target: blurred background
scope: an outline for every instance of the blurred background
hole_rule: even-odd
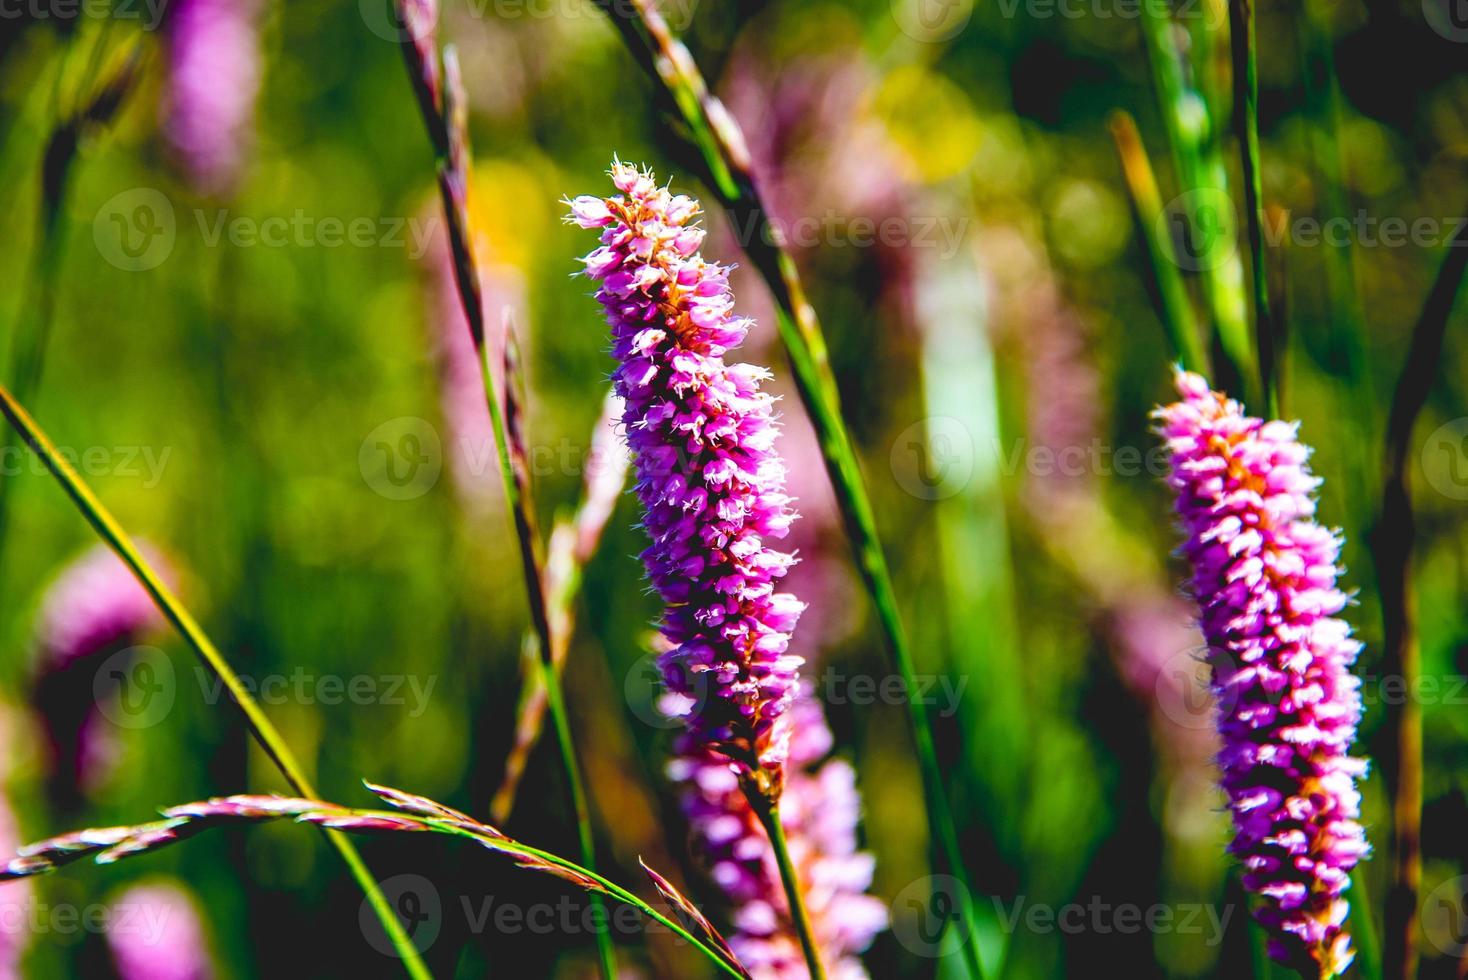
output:
[[[1199,216],[1167,137],[1178,118],[1196,127],[1230,188],[1241,186],[1229,117],[1227,14],[1220,0],[1178,3],[1164,37],[1189,71],[1187,105],[1159,102],[1144,7],[1122,0],[855,0],[846,3],[664,0],[663,10],[745,132],[756,172],[820,312],[915,646],[974,878],[1008,976],[1219,977],[1257,975],[1244,899],[1224,852],[1229,826],[1213,781],[1211,713],[1149,411],[1171,394],[1156,270],[1136,223],[1113,136],[1129,112],[1157,176],[1164,215]],[[308,5],[242,0],[37,0],[0,10],[0,175],[5,195],[0,300],[11,374],[33,378],[26,403],[128,530],[141,537],[332,800],[366,806],[365,777],[485,814],[513,739],[526,611],[515,546],[449,280],[429,148],[383,0]],[[1275,309],[1285,324],[1283,410],[1316,451],[1323,523],[1342,527],[1367,710],[1359,751],[1377,758],[1391,742],[1390,708],[1419,703],[1426,729],[1422,977],[1458,977],[1468,869],[1468,628],[1464,600],[1468,548],[1468,344],[1452,330],[1411,451],[1423,680],[1407,691],[1381,666],[1381,614],[1370,549],[1386,412],[1411,329],[1450,239],[1468,215],[1468,34],[1450,4],[1263,0],[1258,15],[1263,184]],[[709,257],[738,264],[749,233],[721,213],[655,90],[601,12],[584,0],[446,0],[438,28],[462,59],[475,155],[471,206],[492,323],[512,309],[525,346],[531,467],[545,521],[575,505],[610,368],[604,322],[577,264],[590,236],[561,223],[562,197],[604,193],[614,153],[706,201]],[[144,820],[159,806],[223,793],[287,789],[212,679],[137,595],[35,457],[12,442],[4,455],[0,612],[5,847],[70,828]],[[397,966],[341,863],[317,833],[290,824],[224,832],[105,870],[87,865],[0,891],[0,947],[24,976],[396,976]],[[801,520],[791,589],[812,603],[795,640],[865,797],[864,836],[894,922],[865,957],[876,978],[963,976],[930,921],[939,909],[904,702],[852,565],[817,448],[775,335],[769,292],[747,267],[734,276],[742,311],[760,320],[741,357],[773,367]],[[648,633],[657,611],[635,558],[644,540],[624,499],[587,571],[566,683],[607,875],[640,890],[639,854],[719,915],[663,772],[672,734],[658,712]],[[596,954],[579,892],[452,841],[364,841],[365,856],[392,899],[422,912],[418,942],[437,976],[593,976]],[[532,844],[574,855],[575,833],[551,742],[533,753],[507,830]],[[1176,244],[1187,301],[1202,324],[1220,314],[1210,283],[1246,262],[1225,191],[1205,249]],[[707,965],[642,923],[617,935],[628,976],[701,976]],[[128,974],[124,918],[171,908],[175,973]],[[1391,840],[1385,781],[1377,770],[1364,784],[1367,831],[1380,852]],[[494,921],[501,907],[555,909],[552,929]],[[1378,920],[1389,866],[1366,864],[1364,910]]]

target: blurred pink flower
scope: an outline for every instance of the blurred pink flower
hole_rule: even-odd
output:
[[[131,887],[115,901],[107,935],[107,941],[121,980],[209,980],[214,974],[203,928],[196,903],[182,887],[170,882],[161,881]]]
[[[168,66],[163,105],[165,135],[193,185],[202,193],[215,194],[228,192],[237,181],[251,135],[256,98],[260,84],[261,66],[257,28],[260,0],[177,0],[169,9],[166,23]]]
[[[51,747],[53,789],[66,799],[93,787],[107,774],[115,754],[111,728],[98,709],[95,681],[97,655],[125,648],[164,622],[152,599],[125,564],[105,545],[96,545],[64,569],[47,589],[36,629],[41,655],[34,683],[34,702],[45,724]],[[141,549],[151,564],[169,578],[168,565],[152,547],[143,542]]]

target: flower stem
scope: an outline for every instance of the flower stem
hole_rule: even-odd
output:
[[[613,0],[596,0],[620,32],[630,52],[663,87],[701,152],[709,181],[731,213],[737,227],[752,229],[744,248],[770,289],[776,302],[778,332],[789,357],[798,392],[810,416],[866,591],[872,597],[891,657],[908,690],[921,690],[869,496],[845,422],[821,324],[806,296],[797,269],[754,184],[742,133],[733,119],[711,94],[688,49],[675,37],[650,0],[632,0],[630,11]],[[972,894],[934,745],[927,707],[909,697],[909,718],[920,761],[929,831],[949,872]],[[963,902],[964,951],[972,977],[983,977],[974,935],[972,906]]]
[[[1397,382],[1388,423],[1383,463],[1381,511],[1371,536],[1383,616],[1384,655],[1382,669],[1385,675],[1401,677],[1405,690],[1415,691],[1422,667],[1412,566],[1415,527],[1409,484],[1411,435],[1441,362],[1444,334],[1468,265],[1468,243],[1460,232],[1451,242],[1415,326],[1408,355]],[[1417,975],[1417,905],[1421,871],[1421,817],[1423,800],[1422,713],[1418,698],[1406,698],[1387,719],[1395,730],[1395,745],[1383,755],[1383,768],[1393,783],[1394,850],[1391,888],[1387,897],[1384,930],[1384,976],[1389,980],[1404,980]]]
[[[747,788],[746,794],[768,835],[776,861],[790,911],[790,916],[809,970],[810,980],[826,980],[799,877],[791,859],[780,815],[779,805],[756,791]]]
[[[467,210],[470,152],[467,129],[467,104],[461,82],[456,51],[450,46],[440,54],[431,26],[416,34],[405,29],[411,22],[409,4],[399,0],[396,9],[405,28],[402,43],[407,69],[434,150],[437,178],[446,222],[456,286],[478,359],[506,500],[514,520],[529,611],[538,644],[543,676],[557,733],[563,768],[575,816],[583,864],[595,868],[595,852],[589,807],[566,716],[560,677],[554,663],[552,637],[547,615],[541,543],[531,496],[532,489],[519,442],[512,444],[506,424],[506,405],[495,385],[491,346],[487,342],[482,290]],[[616,978],[615,957],[609,927],[595,931],[600,967],[604,980]],[[590,898],[602,921],[607,922],[602,897],[594,892]],[[507,326],[505,340],[507,354],[511,343]]]
[[[0,384],[0,411],[56,478],[90,524],[134,574],[172,625],[177,629],[197,655],[219,677],[242,712],[253,735],[295,791],[308,798],[319,799],[319,795],[289,747],[245,685],[193,617],[137,549],[132,540],[33,419],[4,386]],[[410,976],[417,980],[431,980],[431,975],[354,845],[345,835],[327,830],[327,835],[362,889]]]
[[[1276,327],[1270,307],[1263,236],[1262,189],[1258,127],[1258,92],[1254,0],[1230,0],[1231,39],[1234,88],[1234,126],[1240,152],[1245,215],[1251,259],[1251,274],[1255,319],[1257,362],[1266,412],[1271,418],[1279,415],[1276,340]]]

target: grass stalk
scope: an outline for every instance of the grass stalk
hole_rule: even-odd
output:
[[[1188,254],[1178,258],[1199,274],[1220,361],[1214,365],[1213,377],[1225,387],[1238,387],[1251,405],[1262,394],[1252,389],[1258,374],[1250,332],[1242,263],[1238,255],[1234,203],[1228,191],[1226,171],[1213,139],[1208,101],[1190,80],[1190,70],[1180,50],[1178,25],[1165,4],[1142,4],[1140,18],[1158,103],[1179,192],[1168,215],[1179,222]],[[1202,49],[1209,50],[1215,38],[1205,23]]]
[[[1247,238],[1251,261],[1251,279],[1259,376],[1265,410],[1272,418],[1279,415],[1276,336],[1269,295],[1263,227],[1262,181],[1258,127],[1258,97],[1256,21],[1253,0],[1230,0],[1231,46],[1233,58],[1234,103],[1233,121],[1240,154]]]
[[[919,690],[913,658],[871,504],[850,435],[841,414],[839,395],[820,321],[805,294],[796,265],[755,186],[742,133],[725,108],[711,94],[697,64],[649,0],[595,0],[613,22],[633,56],[658,81],[701,154],[709,180],[740,232],[746,253],[771,290],[776,305],[778,333],[787,352],[798,392],[813,424],[866,591],[872,598],[891,657],[908,690]],[[934,845],[951,874],[972,892],[935,747],[927,709],[914,698],[908,698],[909,717],[922,774],[928,822]],[[970,907],[963,914],[964,950],[973,977],[982,977]]]
[[[314,799],[294,799],[272,795],[227,796],[165,809],[160,820],[140,825],[83,830],[54,837],[22,848],[17,858],[0,862],[0,883],[54,872],[63,866],[90,858],[100,865],[108,865],[182,841],[212,828],[243,823],[266,823],[288,818],[317,825],[337,833],[373,834],[427,832],[467,839],[487,849],[514,858],[522,868],[554,875],[587,891],[600,893],[633,907],[670,930],[716,964],[723,973],[745,980],[749,977],[717,932],[665,878],[643,865],[659,892],[698,926],[701,936],[616,883],[563,857],[510,838],[501,831],[427,798],[368,783],[369,790],[398,809],[390,810],[351,808]]]
[[[1162,308],[1162,320],[1172,346],[1186,369],[1208,375],[1209,369],[1191,300],[1181,274],[1171,237],[1165,231],[1162,202],[1155,176],[1134,120],[1128,112],[1116,111],[1110,117],[1110,127],[1117,150],[1139,234],[1146,248]]]
[[[209,667],[224,684],[258,742],[294,790],[305,798],[316,799],[320,796],[289,747],[245,685],[187,609],[137,549],[133,541],[33,419],[4,386],[0,384],[0,411],[29,447],[39,456],[96,532],[131,570],[169,622],[176,628],[203,663]],[[354,845],[345,835],[328,830],[327,835],[362,889],[410,976],[417,980],[431,980],[431,974]]]
[[[1405,690],[1416,691],[1422,667],[1412,566],[1415,528],[1409,480],[1412,431],[1439,368],[1446,328],[1468,266],[1468,241],[1461,230],[1451,241],[1413,331],[1408,356],[1397,381],[1387,426],[1382,466],[1380,513],[1371,536],[1382,608],[1384,644],[1383,675],[1401,677]],[[1392,781],[1394,839],[1391,886],[1385,908],[1383,976],[1388,980],[1406,980],[1416,976],[1418,891],[1421,877],[1421,825],[1423,798],[1422,715],[1419,699],[1409,697],[1389,711],[1388,726],[1395,733],[1391,751],[1383,753],[1384,770]]]
[[[528,470],[516,453],[507,424],[506,406],[495,384],[492,346],[487,343],[479,269],[474,255],[467,206],[469,168],[467,109],[455,51],[451,46],[440,55],[433,26],[437,16],[428,0],[399,0],[396,4],[408,74],[434,149],[438,183],[447,227],[456,286],[479,362],[506,502],[513,516],[526,595],[541,660],[540,675],[545,684],[559,746],[563,772],[574,813],[583,864],[595,868],[595,849],[589,806],[570,731],[560,677],[553,658],[553,636],[548,621],[541,540],[536,524]],[[609,928],[594,930],[603,980],[616,978],[615,955]],[[590,898],[603,923],[607,922],[604,901],[594,892]],[[507,325],[505,339],[507,353],[513,351]]]
[[[59,105],[66,58],[59,65],[54,93],[56,120],[43,157],[38,228],[39,246],[33,254],[33,263],[14,336],[9,379],[17,402],[29,405],[41,381],[57,304],[58,284],[65,252],[67,226],[65,208],[70,175],[80,151],[80,140],[113,120],[135,88],[143,67],[142,48],[134,45],[120,65],[94,92],[86,91],[99,70],[112,19],[99,32],[82,83],[84,94],[79,107],[63,111]],[[9,521],[10,500],[6,483],[0,480],[0,556],[3,556]],[[0,458],[8,458],[15,447],[16,433],[8,427],[0,441]]]

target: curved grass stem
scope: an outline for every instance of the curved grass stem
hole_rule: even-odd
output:
[[[315,800],[320,796],[293,753],[246,686],[181,602],[137,549],[133,541],[33,419],[4,386],[0,384],[0,411],[58,481],[92,527],[135,575],[168,621],[176,628],[199,658],[221,679],[260,745],[296,792]],[[342,834],[327,830],[327,835],[362,889],[406,969],[415,980],[431,980],[431,974],[353,843]]]

